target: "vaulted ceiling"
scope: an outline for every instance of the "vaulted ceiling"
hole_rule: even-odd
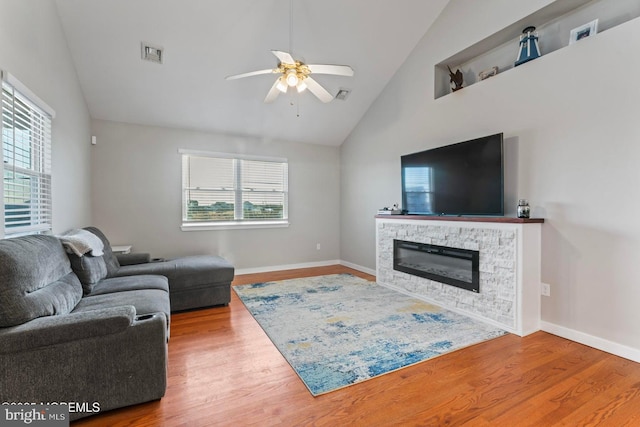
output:
[[[337,146],[343,142],[442,10],[449,0],[292,0],[200,0],[56,0],[62,24],[91,116],[96,119],[203,131]],[[312,76],[334,96],[342,87],[352,91],[345,101],[335,100],[325,104],[306,91],[299,95],[292,89],[269,105],[262,102],[277,77],[271,73],[238,80],[225,80],[225,76],[268,68],[275,68],[278,62],[269,50],[291,51],[294,57],[308,63],[347,64],[356,71],[353,77],[318,75]],[[157,64],[141,60],[141,41],[163,48],[163,64]]]

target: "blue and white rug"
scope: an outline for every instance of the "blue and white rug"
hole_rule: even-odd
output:
[[[349,274],[340,274],[236,286],[234,290],[269,337],[303,381],[311,393],[315,396],[366,380],[446,353],[506,334],[503,330],[413,298]]]

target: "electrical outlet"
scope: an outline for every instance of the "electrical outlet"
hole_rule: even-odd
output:
[[[319,243],[317,243],[316,248],[317,250],[321,250],[321,244]]]
[[[550,296],[551,290],[551,285],[546,283],[541,283],[541,295],[546,296]]]

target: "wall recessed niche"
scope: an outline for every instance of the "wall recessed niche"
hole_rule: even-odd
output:
[[[463,89],[455,93],[464,93],[464,88],[480,82],[478,74],[497,65],[499,74],[513,69],[518,54],[519,44],[519,37],[525,27],[535,26],[539,37],[539,45],[542,56],[534,61],[544,60],[544,56],[552,52],[569,46],[570,33],[573,29],[598,18],[598,34],[628,21],[640,17],[640,0],[557,0],[501,30],[435,65],[434,70],[434,100],[452,93],[448,65],[454,71],[460,68],[464,77]],[[527,67],[526,62],[519,67]],[[498,78],[495,76],[488,79]]]

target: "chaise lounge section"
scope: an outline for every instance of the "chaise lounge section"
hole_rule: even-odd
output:
[[[95,227],[87,227],[84,229],[99,237],[104,245],[104,253],[103,258],[107,268],[107,277],[115,278],[125,276],[150,275],[162,275],[168,279],[172,312],[229,304],[231,284],[234,277],[234,266],[219,256],[205,255],[183,257],[165,261],[151,262],[149,254],[134,253],[116,256],[113,252],[109,241],[102,231]]]

